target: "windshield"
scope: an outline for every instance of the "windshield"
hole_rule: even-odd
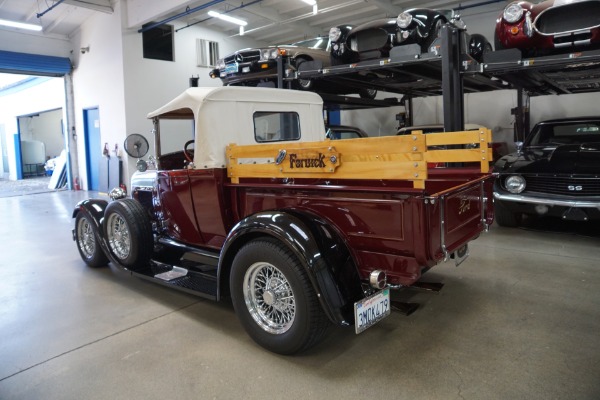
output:
[[[526,146],[544,146],[545,145],[556,146],[567,144],[579,144],[593,142],[600,142],[600,120],[595,120],[591,121],[569,121],[558,123],[541,123],[536,125],[527,139]]]

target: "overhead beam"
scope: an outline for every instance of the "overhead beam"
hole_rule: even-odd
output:
[[[320,31],[307,23],[297,21],[291,22],[286,22],[287,18],[271,8],[261,7],[259,2],[259,4],[245,8],[244,9],[245,11],[261,17],[265,18],[277,24],[285,22],[287,26],[300,31],[308,35],[314,34],[314,36],[320,34]],[[244,3],[240,1],[228,1],[228,4],[233,4],[237,7],[241,6]]]
[[[78,7],[85,8],[106,13],[111,14],[115,11],[114,10],[110,3],[110,0],[64,0],[64,3],[67,4]]]

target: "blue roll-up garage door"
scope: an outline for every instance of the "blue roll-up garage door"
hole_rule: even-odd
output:
[[[0,72],[33,75],[60,77],[70,72],[72,67],[69,58],[30,54],[4,51],[0,51]]]

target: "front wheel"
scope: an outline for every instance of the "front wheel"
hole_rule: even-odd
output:
[[[102,249],[98,240],[98,229],[89,215],[82,211],[81,211],[76,215],[75,226],[75,238],[79,252],[82,258],[87,265],[94,268],[107,265],[109,261]]]
[[[125,199],[116,201],[110,203],[106,209],[103,222],[105,238],[112,256],[123,266],[133,270],[146,265],[150,260],[153,249],[153,238],[151,222],[144,208],[138,201],[131,199]]]
[[[494,208],[495,218],[498,225],[504,227],[518,227],[522,220],[522,213],[515,213],[511,211],[500,201],[494,201],[495,210]]]
[[[295,255],[279,242],[269,239],[256,239],[243,246],[233,261],[230,280],[230,288],[233,304],[237,315],[245,329],[255,342],[269,350],[281,354],[293,354],[307,349],[315,345],[322,338],[328,327],[328,321],[320,305],[313,287],[305,271]]]

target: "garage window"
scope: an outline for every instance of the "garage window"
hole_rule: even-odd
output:
[[[215,67],[219,58],[219,46],[218,42],[211,41],[202,39],[197,39],[196,43],[197,51],[197,67]]]

